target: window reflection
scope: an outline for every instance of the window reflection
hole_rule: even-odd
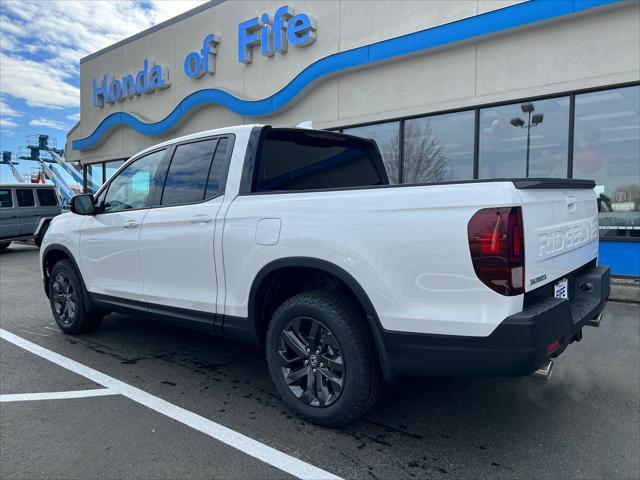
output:
[[[473,179],[474,133],[475,116],[473,111],[455,113],[412,119],[405,122],[404,136],[403,183],[422,183],[452,180]]]
[[[395,184],[399,183],[399,146],[399,122],[390,122],[388,123],[343,129],[343,133],[373,139],[377,144],[384,162],[387,173],[390,183]]]
[[[640,86],[576,95],[574,138],[574,178],[594,179],[600,214],[600,230],[602,236],[640,237]]]
[[[485,108],[480,111],[480,133],[479,178],[487,178],[553,177],[566,179],[568,171],[569,96],[551,99],[518,103],[502,106]]]
[[[162,165],[161,161],[166,150],[160,150],[139,158],[129,165],[117,175],[108,187],[104,201],[104,213],[115,212],[130,209],[149,208],[154,200],[154,190],[158,185],[160,181],[158,173]]]
[[[118,160],[114,161],[110,161],[105,163],[105,177],[104,181],[106,181],[110,179],[120,167],[124,162],[124,160]]]
[[[86,187],[85,191],[88,193],[95,193],[100,187],[104,183],[103,172],[103,163],[92,164],[86,165]]]
[[[85,166],[85,175],[84,180],[85,186],[84,191],[87,193],[95,193],[106,181],[110,179],[113,175],[124,162],[124,160],[116,160],[114,161],[102,162],[90,164]]]

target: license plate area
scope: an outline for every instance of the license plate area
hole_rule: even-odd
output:
[[[564,278],[554,284],[554,297],[562,299],[569,299],[568,284],[568,278]]]

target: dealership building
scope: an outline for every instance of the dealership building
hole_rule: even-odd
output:
[[[147,147],[174,137],[225,126],[258,123],[294,126],[310,120],[315,128],[336,130],[376,139],[392,182],[409,184],[473,179],[527,177],[583,178],[595,180],[600,214],[601,262],[609,264],[616,275],[640,276],[640,3],[636,0],[527,0],[386,1],[342,0],[273,2],[250,0],[215,0],[81,59],[81,121],[67,134],[66,159],[83,164],[86,190],[107,180],[128,157]]]

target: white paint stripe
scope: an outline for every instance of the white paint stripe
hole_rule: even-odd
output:
[[[52,392],[31,393],[15,394],[4,394],[0,395],[0,402],[32,401],[37,400],[53,400],[62,399],[83,398],[103,396],[112,395],[116,395],[117,393],[107,388],[102,388],[100,389],[95,389],[74,391]]]
[[[177,421],[186,425],[261,461],[301,479],[317,480],[321,479],[342,480],[337,476],[275,449],[242,434],[130,385],[82,364],[49,350],[3,329],[0,329],[0,337],[28,351],[64,368],[80,375],[106,387],[111,390]]]

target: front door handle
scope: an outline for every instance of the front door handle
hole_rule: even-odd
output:
[[[138,227],[138,223],[134,220],[129,220],[125,222],[124,227],[126,229],[134,229]]]
[[[188,220],[193,224],[204,224],[212,222],[213,218],[207,215],[197,215]]]

